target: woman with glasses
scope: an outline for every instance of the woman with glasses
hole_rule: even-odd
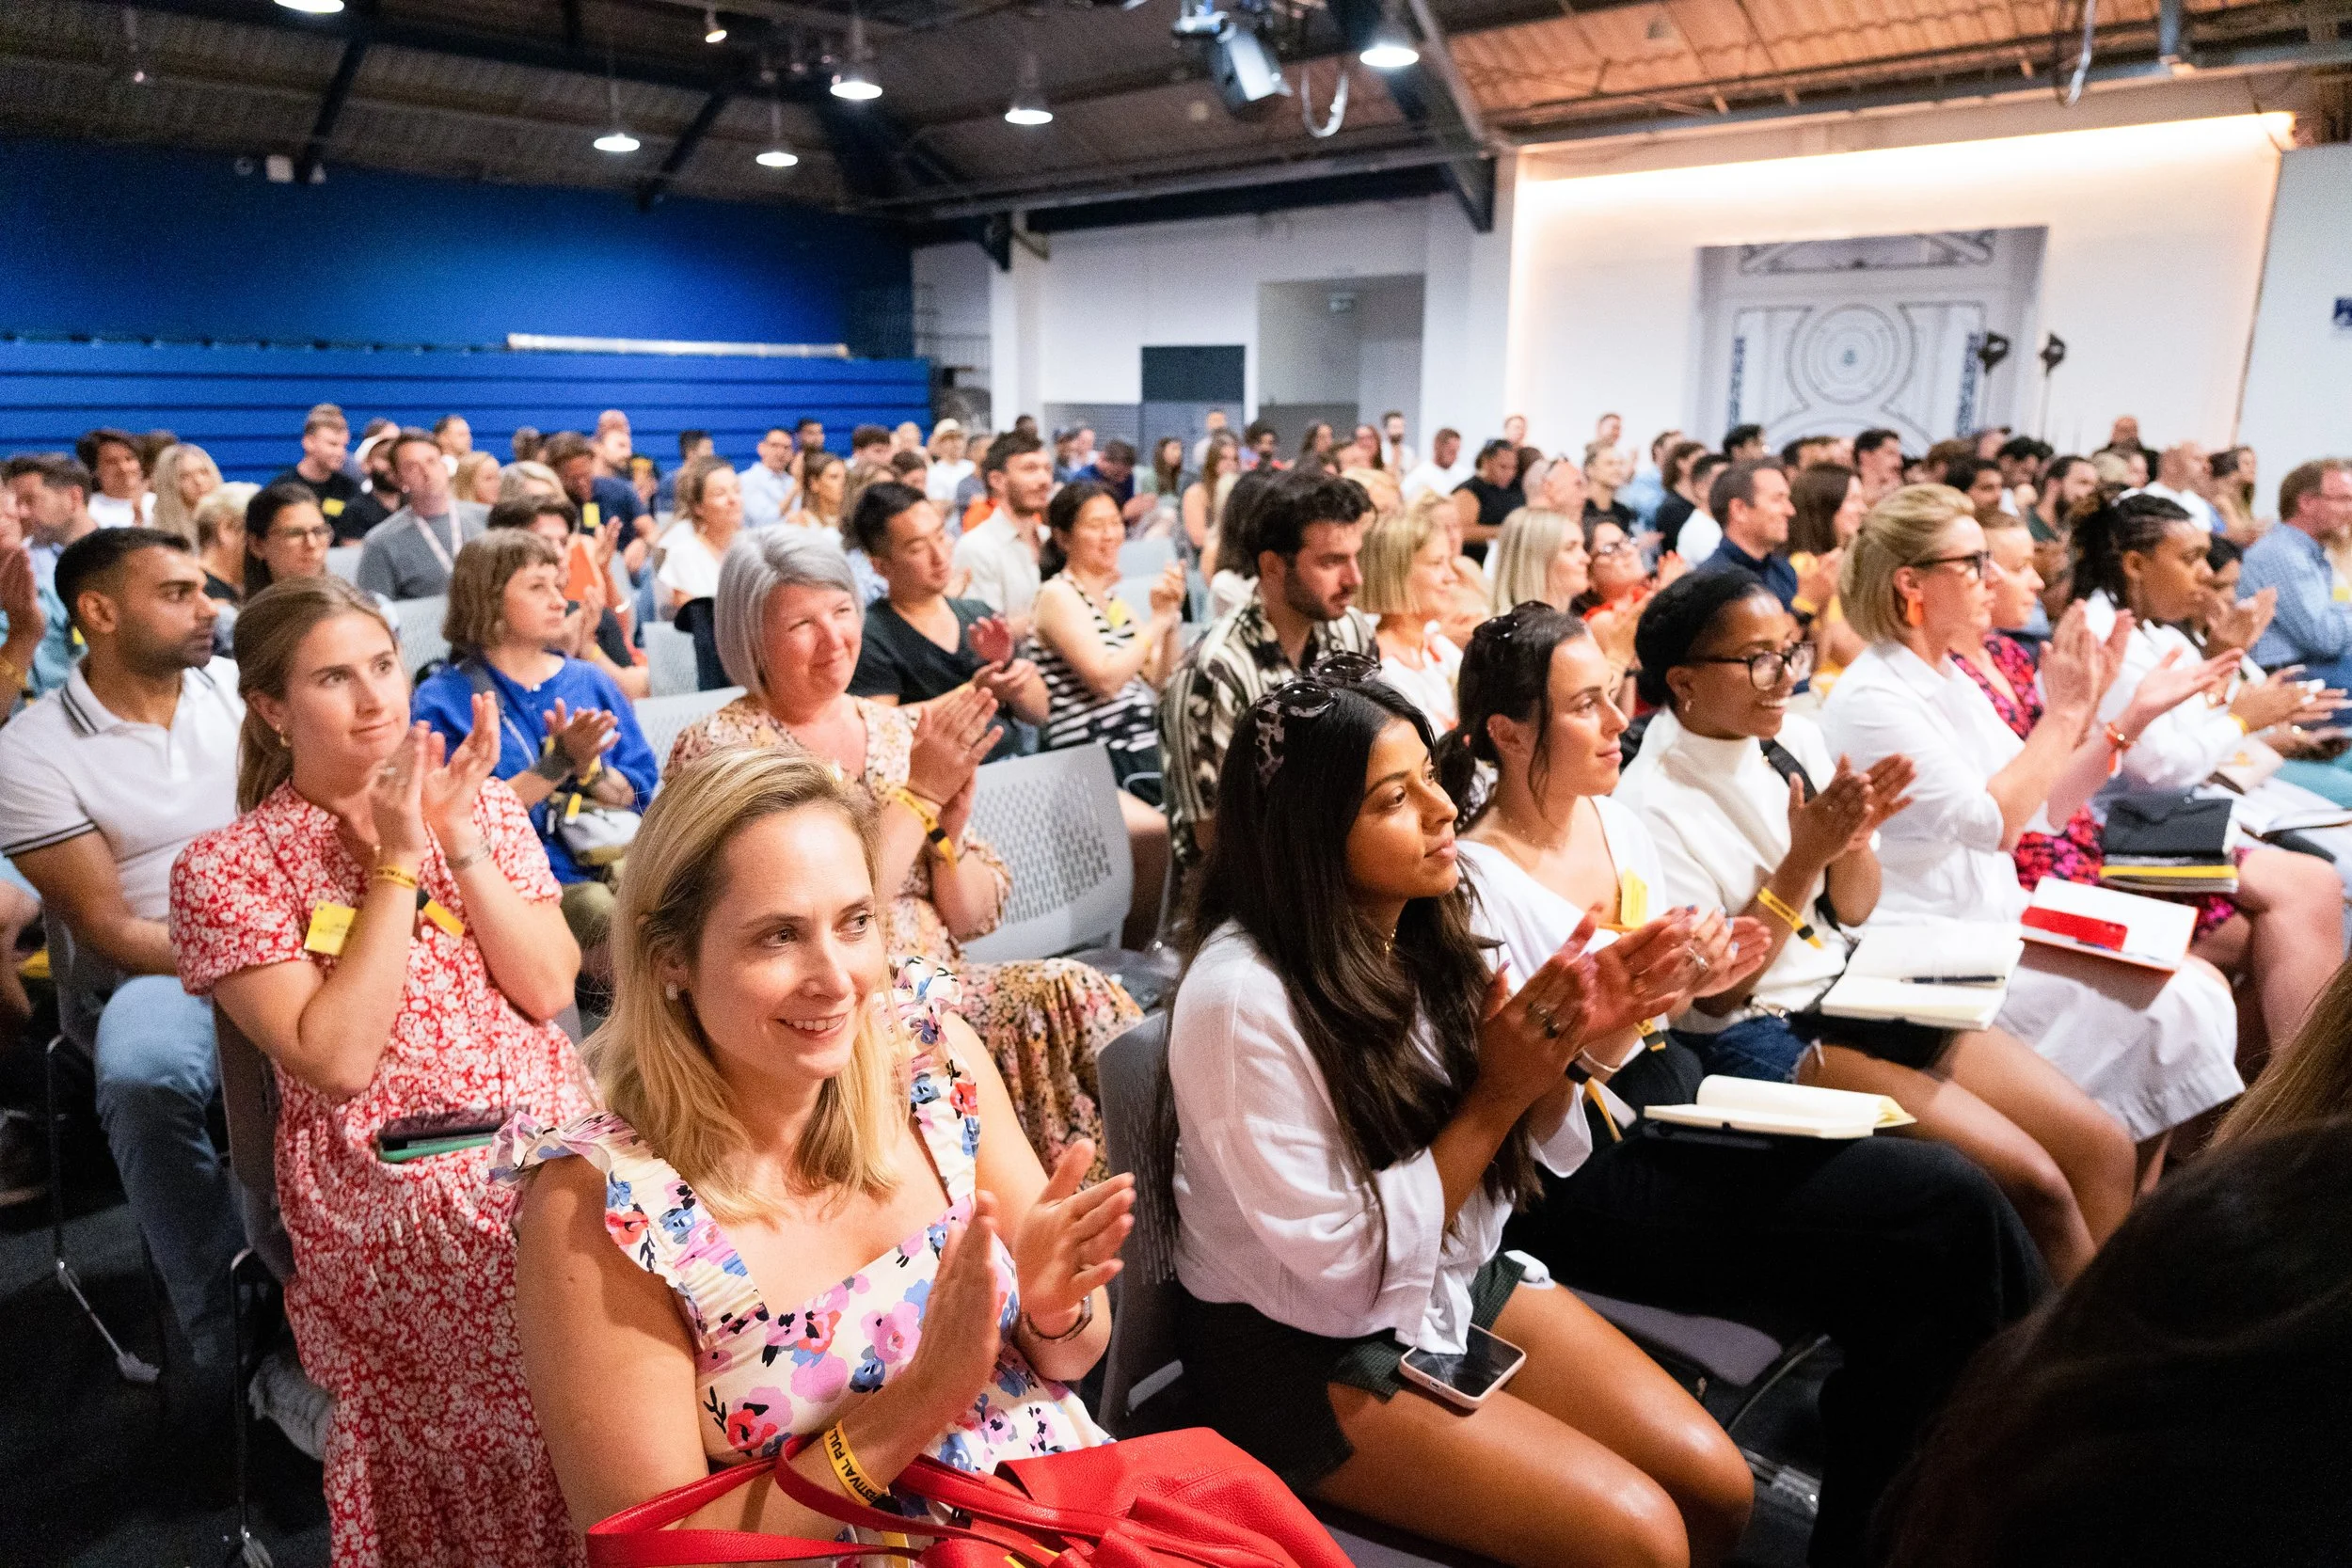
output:
[[[1963,667],[1992,624],[1985,535],[1966,497],[1943,485],[1912,485],[1893,493],[1871,510],[1845,560],[1839,590],[1850,622],[1871,644],[1849,668],[1820,714],[1830,751],[1867,769],[1894,753],[1910,757],[1916,772],[1910,804],[1881,828],[1882,889],[1875,921],[1888,926],[1939,918],[2012,924],[2029,902],[2010,856],[2024,832],[2053,832],[2102,786],[2129,737],[2096,717],[2130,632],[2127,618],[2104,643],[2092,636],[2078,606],[2061,618],[2040,665],[2043,716],[2021,740]],[[2009,988],[1997,1025],[2028,1042],[2116,1118],[2138,1146],[2144,1172],[2153,1172],[2169,1129],[2237,1095],[2235,1002],[2218,973],[2192,957],[2172,975],[2030,945]],[[2106,1196],[2084,1210],[2094,1242],[2114,1230],[2134,1190],[2129,1169],[2089,1185]]]
[[[1748,915],[1769,932],[1768,960],[1751,982],[1697,1001],[1675,1024],[1711,1072],[1889,1095],[1919,1119],[1919,1134],[1957,1147],[1991,1174],[2018,1211],[2054,1276],[2068,1281],[2089,1261],[2093,1243],[2083,1214],[2128,1202],[2128,1192],[2096,1192],[2102,1180],[2127,1188],[2132,1154],[2122,1129],[2026,1044],[2001,1031],[1837,1030],[1807,1010],[1845,971],[1855,928],[1873,915],[1882,884],[1873,841],[1881,825],[1911,803],[1912,762],[1895,752],[1864,772],[1833,756],[1814,722],[1788,707],[1818,656],[1772,593],[1743,574],[1708,573],[1661,590],[1641,621],[1642,694],[1658,711],[1616,796],[1637,812],[1656,843],[1668,899]]]
[[[1629,1106],[1688,1102],[1705,1071],[1692,1048],[1663,1035],[1657,1041],[1597,1038],[1586,1051],[1607,1090],[1585,1094],[1595,1152],[1569,1174],[1544,1177],[1542,1200],[1512,1220],[1505,1241],[1540,1258],[1561,1281],[1617,1297],[1748,1322],[1812,1323],[1837,1341],[1843,1366],[1824,1396],[1824,1482],[1809,1560],[1824,1567],[1860,1562],[1871,1510],[1956,1372],[1979,1345],[2027,1308],[2045,1282],[2031,1239],[1993,1180],[1956,1150],[1922,1141],[1881,1137],[1836,1143],[1792,1140],[1746,1150],[1620,1132]],[[1696,992],[1736,992],[1766,958],[1766,930],[1755,920],[1727,918],[1713,896],[1698,913],[1672,892],[1649,832],[1618,799],[1620,740],[1627,729],[1609,665],[1575,616],[1532,604],[1481,626],[1463,659],[1461,725],[1439,744],[1441,781],[1454,800],[1469,800],[1472,778],[1490,771],[1495,783],[1456,847],[1476,898],[1476,923],[1517,975],[1534,972],[1560,943],[1595,927],[1633,931],[1600,955],[1644,940],[1640,927],[1661,911],[1692,952],[1680,991],[1661,1012],[1686,1014]]]
[[[1170,1036],[1181,1354],[1208,1421],[1304,1492],[1509,1564],[1720,1563],[1738,1541],[1753,1500],[1745,1463],[1719,1427],[1656,1365],[1569,1292],[1530,1282],[1500,1247],[1511,1206],[1538,1190],[1539,1169],[1573,1170],[1594,1147],[1578,1092],[1595,1051],[1619,1061],[1628,1027],[1667,1003],[1696,966],[1687,915],[1589,958],[1590,922],[1523,968],[1493,974],[1456,858],[1454,800],[1437,784],[1429,723],[1416,705],[1375,679],[1371,658],[1342,655],[1259,699],[1237,723],[1218,782],[1219,831],[1197,895]],[[1399,1365],[1407,1349],[1456,1354],[1482,1329],[1527,1353],[1516,1380],[1467,1412],[1406,1384]]]
[[[334,539],[314,491],[303,483],[290,481],[274,483],[254,493],[245,509],[243,595],[248,601],[275,581],[327,577],[327,557]],[[377,593],[371,595],[393,626],[399,625],[391,599]],[[226,624],[218,629],[226,636],[230,628]],[[221,621],[231,621],[225,612]]]

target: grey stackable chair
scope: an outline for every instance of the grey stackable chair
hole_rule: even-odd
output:
[[[647,656],[651,695],[657,698],[696,693],[700,682],[691,634],[668,622],[649,621],[643,626],[644,643]]]
[[[1133,540],[1120,547],[1119,569],[1122,578],[1156,578],[1165,565],[1177,558],[1173,538],[1164,536]]]
[[[656,762],[658,770],[666,768],[670,752],[680,733],[686,728],[744,694],[741,688],[728,688],[707,691],[690,690],[675,695],[657,695],[636,701],[633,705],[637,721]]]
[[[363,546],[356,544],[332,547],[327,552],[326,565],[329,574],[348,582],[356,582],[358,568]]]
[[[402,662],[411,676],[427,664],[449,657],[450,648],[443,630],[447,609],[446,595],[395,601],[393,605]]]
[[[265,1057],[216,1004],[214,1008],[216,1054],[233,1183],[247,1243],[231,1261],[232,1341],[237,1367],[231,1388],[237,1522],[227,1568],[271,1568],[271,1555],[250,1528],[250,1446],[246,1385],[250,1372],[241,1279],[249,1265],[258,1261],[281,1287],[295,1277],[294,1259],[280,1215],[275,1183],[274,1140],[279,1100],[273,1069]]]

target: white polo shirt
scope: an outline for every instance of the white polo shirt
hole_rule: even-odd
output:
[[[952,554],[953,565],[970,572],[969,597],[983,600],[1000,614],[1025,615],[1030,614],[1041,582],[1038,559],[1024,542],[1001,506],[978,525],[963,533]]]
[[[27,707],[0,729],[0,855],[15,858],[95,832],[103,835],[117,863],[125,902],[136,917],[161,922],[167,917],[170,865],[185,843],[235,818],[238,739],[246,706],[237,693],[237,666],[216,657],[207,667],[183,672],[182,695],[169,728],[119,719],[96,700],[79,662],[59,689]]]

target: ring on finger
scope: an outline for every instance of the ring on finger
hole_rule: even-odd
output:
[[[1529,1017],[1540,1026],[1549,1030],[1554,1019],[1554,1010],[1548,1005],[1539,1002],[1530,1004],[1527,1010]]]
[[[1711,967],[1709,960],[1694,946],[1686,946],[1685,951],[1700,974],[1708,973]]]

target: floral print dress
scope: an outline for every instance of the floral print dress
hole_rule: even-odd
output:
[[[2027,832],[2021,835],[2012,855],[2021,885],[2029,892],[2045,877],[2099,886],[2104,853],[2099,822],[2086,804],[2054,835]],[[1970,660],[1955,658],[1955,663],[1980,688],[2005,723],[2022,739],[2027,737],[2044,711],[2035,655],[2017,640],[1992,632],[1985,637],[1985,650],[2010,686],[2006,692]],[[2196,903],[2199,911],[2194,937],[2206,937],[2236,912],[2234,902],[2224,895],[2182,895],[2169,901]]]
[[[1098,1153],[1091,1177],[1106,1175],[1095,1058],[1103,1047],[1142,1017],[1139,1009],[1116,980],[1071,958],[993,963],[967,962],[932,899],[930,855],[918,855],[889,907],[887,943],[893,961],[914,957],[954,971],[962,1000],[955,1007],[985,1042],[1013,1101],[1025,1133],[1048,1170],[1068,1144],[1091,1138]],[[807,752],[756,699],[746,695],[681,732],[664,770],[675,769],[722,746],[749,746]],[[862,784],[878,806],[907,781],[915,726],[912,713],[852,697],[863,720],[866,739]],[[977,857],[1007,890],[1011,877],[995,850],[966,830],[957,852]]]
[[[953,978],[917,959],[899,967],[890,1001],[916,1051],[910,1065],[908,1100],[920,1138],[951,1201],[947,1211],[846,1279],[786,1309],[763,1301],[741,1257],[681,1176],[615,1114],[598,1113],[549,1132],[518,1119],[501,1136],[492,1180],[510,1186],[541,1164],[576,1154],[604,1172],[606,1231],[630,1260],[661,1279],[675,1292],[694,1342],[701,1435],[714,1467],[773,1457],[789,1436],[821,1431],[848,1395],[877,1390],[904,1370],[919,1346],[925,1307],[951,1226],[971,1212],[980,1126],[977,1087],[944,1047],[938,1014],[957,1002]],[[994,1376],[955,1424],[928,1448],[933,1458],[983,1474],[1001,1463],[1108,1442],[1075,1394],[1033,1370],[1010,1338],[1020,1308],[1013,1258],[999,1238],[994,1260],[1006,1296],[1001,1323],[1005,1336]],[[920,1513],[921,1503],[900,1498],[902,1512]]]
[[[297,1268],[284,1296],[302,1367],[335,1398],[324,1458],[332,1561],[341,1568],[382,1563],[549,1568],[582,1561],[582,1541],[571,1524],[525,1389],[513,1317],[515,1193],[486,1183],[489,1151],[480,1147],[392,1165],[377,1158],[375,1132],[403,1115],[501,1106],[552,1121],[582,1116],[597,1103],[589,1076],[561,1027],[526,1020],[496,987],[477,943],[421,919],[389,1040],[365,1090],[339,1103],[282,1070],[274,1147],[278,1199]],[[323,905],[360,906],[369,872],[342,848],[332,816],[284,785],[234,822],[193,841],[172,867],[170,932],[185,990],[199,996],[240,970],[305,960],[330,974],[338,960],[305,948],[310,921]],[[552,905],[560,892],[525,808],[502,782],[485,782],[473,815],[487,851],[523,899]],[[423,890],[463,923],[471,917],[437,844],[419,867]]]

